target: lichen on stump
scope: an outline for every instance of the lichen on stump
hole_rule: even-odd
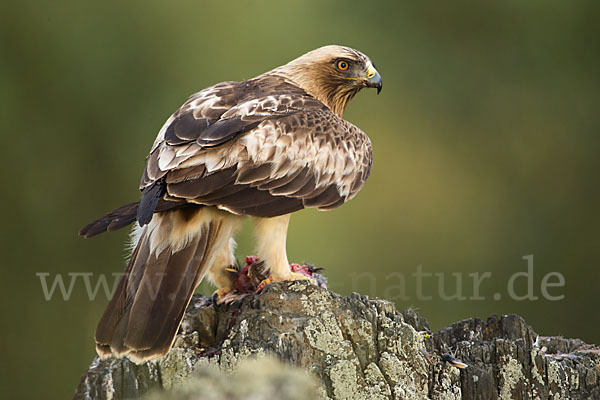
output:
[[[194,296],[188,308],[173,349],[164,360],[136,365],[125,359],[95,359],[83,376],[74,399],[122,399],[139,398],[146,393],[172,389],[187,380],[186,391],[180,398],[189,398],[190,387],[214,373],[230,374],[249,358],[277,357],[290,367],[290,377],[295,373],[292,366],[301,367],[312,375],[320,397],[335,399],[589,399],[600,398],[600,350],[575,339],[538,337],[522,318],[514,315],[460,321],[434,334],[430,334],[427,322],[412,310],[398,312],[393,303],[355,294],[345,297],[303,281],[270,284],[261,294],[247,296],[237,303],[216,305],[201,296]],[[230,391],[237,378],[240,383],[248,377],[239,373],[221,381],[223,392],[233,399],[238,398]],[[256,381],[270,390],[281,380],[265,370],[265,379]],[[297,397],[280,397],[293,399],[314,398],[314,387],[304,384],[308,392],[293,391]],[[469,366],[461,370],[447,361],[453,356]],[[217,395],[219,384],[209,387],[212,394]],[[197,399],[209,398],[207,394],[198,393]],[[168,398],[178,398],[176,389]]]

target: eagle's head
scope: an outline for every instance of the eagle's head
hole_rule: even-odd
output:
[[[276,69],[278,73],[282,73],[287,77],[326,105],[337,115],[341,116],[349,100],[364,87],[377,88],[378,94],[382,87],[382,79],[369,58],[364,54],[351,48],[337,45],[329,45],[311,51],[281,67]]]

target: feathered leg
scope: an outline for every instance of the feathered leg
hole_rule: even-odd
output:
[[[260,290],[267,284],[273,281],[296,280],[311,280],[306,276],[298,273],[292,272],[287,257],[286,246],[287,232],[290,218],[290,214],[269,218],[256,218],[257,255],[261,262],[264,262],[270,274],[268,278],[263,281],[259,287]]]
[[[291,272],[287,257],[286,246],[287,232],[290,218],[290,214],[269,218],[256,218],[256,233],[257,241],[256,254],[267,266],[273,279],[278,281],[288,279]]]
[[[235,239],[231,237],[228,244],[218,253],[216,258],[207,275],[210,282],[214,284],[217,288],[215,292],[220,303],[228,294],[229,294],[234,290],[236,274],[231,272],[236,270],[231,268],[236,264],[235,254],[234,253],[236,246]],[[237,228],[232,232],[232,237],[239,230]]]

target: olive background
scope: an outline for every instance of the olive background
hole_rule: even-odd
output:
[[[600,68],[598,2],[590,1],[531,0],[475,1],[228,1],[3,1],[0,6],[0,130],[2,146],[2,209],[0,387],[3,398],[69,399],[94,354],[93,330],[108,300],[102,293],[90,301],[81,276],[76,280],[68,302],[58,292],[46,302],[38,273],[48,273],[49,284],[60,273],[69,285],[69,273],[90,273],[93,286],[100,275],[124,270],[128,229],[86,240],[75,235],[82,226],[105,212],[139,198],[138,184],[148,150],[164,120],[194,92],[221,81],[248,79],[324,44],[344,44],[358,49],[370,56],[383,78],[383,91],[364,90],[350,104],[344,116],[371,136],[375,158],[371,178],[356,199],[331,212],[301,211],[292,216],[288,240],[289,260],[324,267],[332,289],[344,295],[353,291],[394,300],[399,308],[415,307],[437,330],[460,319],[510,313],[520,313],[540,334],[576,337],[599,343],[600,250],[599,245]],[[528,255],[533,255],[533,301],[510,298],[507,286],[512,275],[527,271]],[[548,287],[549,295],[565,297],[554,302],[543,297],[540,287],[545,274],[559,271],[564,277],[564,287]],[[252,225],[249,221],[239,240],[238,258],[252,254]],[[416,271],[442,274],[445,290],[440,293],[438,277],[424,277],[422,291],[431,300],[418,299]],[[474,298],[472,274],[492,274],[481,282],[478,301]],[[455,276],[460,276],[464,300],[444,300],[456,291]],[[515,279],[515,292],[521,296],[529,290],[525,277]],[[204,283],[199,290],[208,295],[213,289]]]

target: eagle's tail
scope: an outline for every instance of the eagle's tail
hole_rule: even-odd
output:
[[[226,247],[233,230],[233,225],[226,214],[210,208],[200,207],[168,211],[155,215],[149,225],[145,226],[130,259],[126,270],[97,327],[95,337],[99,356],[126,356],[136,362],[164,356],[169,352],[186,308],[195,289],[211,266],[216,255]]]

